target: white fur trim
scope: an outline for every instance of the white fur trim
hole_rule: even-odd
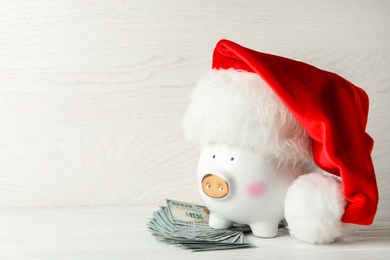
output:
[[[247,148],[264,155],[271,155],[283,161],[289,160],[294,162],[305,161],[311,161],[311,146],[309,137],[300,125],[269,86],[256,74],[243,71],[231,70],[212,70],[200,79],[193,93],[182,122],[185,137],[188,141],[202,145],[209,143],[219,143]]]
[[[341,182],[331,176],[326,176],[321,173],[311,173],[299,177],[293,182],[288,191],[285,200],[285,216],[288,226],[291,235],[303,241],[310,243],[329,243],[334,241],[339,237],[343,236],[344,232],[348,225],[342,222],[341,218],[344,213],[346,202],[341,190]]]

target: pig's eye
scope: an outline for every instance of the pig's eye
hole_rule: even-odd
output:
[[[234,157],[231,157],[230,160],[233,161],[234,161]]]
[[[216,158],[216,155],[213,155],[212,158]]]

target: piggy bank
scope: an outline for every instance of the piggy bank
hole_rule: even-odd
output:
[[[204,202],[210,211],[209,227],[220,229],[228,228],[234,223],[244,223],[249,225],[254,235],[260,237],[273,237],[277,236],[279,222],[284,218],[284,200],[286,192],[292,181],[298,177],[305,170],[301,167],[294,167],[289,164],[280,164],[275,158],[269,157],[263,157],[257,153],[241,147],[216,144],[208,144],[202,148],[197,170],[197,179],[201,195]]]
[[[197,170],[197,183],[202,198],[210,213],[209,225],[214,228],[221,229],[229,227],[234,223],[249,224],[254,235],[267,238],[276,236],[278,231],[278,225],[284,217],[284,203],[287,191],[292,182],[301,175],[308,172],[312,165],[310,157],[310,140],[294,118],[281,103],[279,99],[269,89],[265,82],[256,74],[239,71],[223,70],[214,70],[202,76],[193,93],[182,123],[186,139],[199,143],[201,150]]]
[[[211,70],[202,76],[193,91],[182,121],[184,136],[187,141],[200,147],[200,156],[197,169],[197,183],[202,199],[210,211],[209,226],[223,230],[236,222],[249,225],[257,237],[273,237],[277,235],[279,221],[285,219],[291,235],[309,243],[329,243],[342,236],[346,226],[351,223],[367,225],[372,223],[378,205],[378,193],[374,171],[370,155],[374,141],[365,131],[368,113],[368,97],[363,90],[337,75],[302,62],[249,49],[227,40],[220,40],[214,50]]]

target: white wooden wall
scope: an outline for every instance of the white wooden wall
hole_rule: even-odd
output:
[[[368,131],[376,141],[373,156],[382,200],[390,196],[390,2],[386,0],[356,0],[236,1],[216,0],[210,1],[94,0],[0,0],[0,207],[160,204],[166,197],[190,201],[200,201],[195,184],[195,171],[198,149],[186,146],[179,127],[192,87],[201,74],[210,68],[213,47],[220,38],[227,38],[254,49],[298,59],[340,74],[366,90],[370,97],[371,104]]]

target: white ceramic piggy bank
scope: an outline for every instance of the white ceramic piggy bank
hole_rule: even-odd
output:
[[[251,228],[254,235],[260,237],[273,237],[277,236],[279,222],[284,218],[284,200],[287,189],[290,184],[303,171],[298,167],[292,167],[288,164],[279,165],[277,161],[271,158],[263,158],[258,154],[244,148],[230,146],[217,144],[210,144],[203,147],[201,153],[198,165],[197,173],[198,183],[202,198],[204,202],[210,211],[210,216],[209,225],[213,228],[221,229],[230,227],[234,222],[248,224]]]
[[[345,223],[371,224],[377,208],[378,194],[371,156],[373,140],[365,131],[368,109],[368,98],[363,90],[337,75],[301,62],[249,49],[227,40],[220,40],[213,51],[212,69],[201,77],[192,93],[182,123],[185,138],[188,142],[199,145],[202,149],[197,172],[198,183],[202,198],[210,211],[209,225],[214,228],[226,228],[236,222],[249,225],[257,237],[273,237],[277,235],[279,221],[285,218],[290,233],[303,241],[314,243],[329,243],[342,236]]]

